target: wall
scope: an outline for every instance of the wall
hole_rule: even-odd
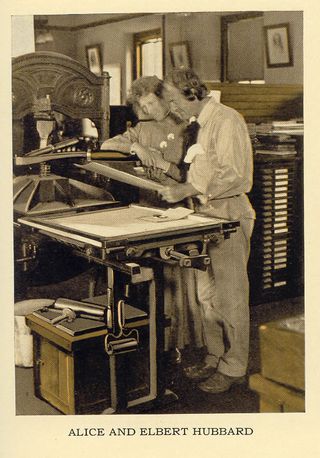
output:
[[[102,56],[104,64],[121,64],[122,82],[122,102],[124,103],[127,93],[132,81],[132,72],[133,34],[139,32],[161,28],[162,24],[162,15],[155,15],[153,16],[136,18],[128,20],[90,28],[84,29],[74,32],[75,36],[76,48],[75,59],[87,66],[85,46],[99,43],[102,44]]]
[[[167,72],[172,68],[169,51],[169,44],[182,41],[188,41],[190,45],[190,51],[192,66],[204,79],[217,80],[220,76],[220,17],[214,13],[195,13],[184,15],[170,14],[166,15],[164,24],[165,34],[165,68]],[[122,70],[122,101],[124,102],[128,90],[132,81],[132,62],[133,40],[132,34],[162,27],[162,15],[156,15],[147,17],[138,18],[81,30],[75,33],[76,49],[74,58],[86,65],[85,47],[90,44],[102,43],[103,63],[110,64],[120,63]]]
[[[51,32],[53,37],[53,41],[48,43],[40,44],[36,44],[36,51],[48,51],[57,52],[68,56],[72,58],[77,60],[76,49],[76,44],[75,33],[71,31],[57,30],[52,30]]]
[[[187,15],[179,14],[170,14],[166,16],[165,26],[166,40],[166,71],[172,69],[169,51],[170,43],[185,41],[189,41],[191,62],[193,69],[205,80],[220,80],[220,15],[213,13],[192,13]]]
[[[266,83],[285,84],[303,84],[303,12],[264,12],[264,25],[275,25],[283,23],[289,23],[289,30],[293,54],[293,67],[267,68],[265,63],[265,79]]]
[[[73,31],[73,32],[53,30],[55,40],[53,44],[48,43],[47,48],[38,46],[37,51],[46,49],[63,53],[87,65],[85,50],[86,46],[98,43],[102,44],[103,63],[108,64],[115,64],[120,63],[122,74],[122,102],[124,103],[128,89],[132,81],[133,34],[162,27],[162,14],[157,14]],[[224,13],[206,12],[208,13],[196,13],[166,14],[164,22],[165,38],[165,71],[172,69],[169,50],[170,44],[182,41],[189,41],[192,66],[196,72],[205,80],[215,81],[220,79],[220,18]],[[264,25],[270,25],[282,23],[289,23],[293,50],[293,66],[273,69],[267,68],[264,61],[264,76],[267,84],[303,84],[303,29],[302,12],[264,12]],[[70,14],[61,16],[49,17],[49,23],[55,19],[55,24],[65,26],[68,20],[71,27],[76,25]],[[99,15],[90,16],[91,20],[99,20]],[[74,21],[82,19],[77,16]]]
[[[54,42],[44,45],[37,45],[37,50],[46,50],[59,52],[70,56],[87,66],[85,50],[86,46],[98,43],[102,44],[103,63],[108,64],[120,63],[122,71],[122,101],[124,102],[127,91],[132,81],[132,68],[133,34],[162,27],[162,14],[136,18],[119,22],[103,25],[71,32],[53,30]],[[190,46],[190,52],[192,67],[206,80],[218,80],[220,76],[220,13],[188,13],[186,14],[169,14],[165,15],[164,27],[165,31],[165,68],[167,72],[172,68],[169,50],[170,44],[182,41],[188,41]],[[48,16],[49,24],[64,26],[68,23],[72,26],[76,25],[72,15],[62,16]],[[99,15],[93,15],[91,20],[99,20]]]

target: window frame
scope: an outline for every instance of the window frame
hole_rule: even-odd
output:
[[[162,47],[164,46],[164,42],[161,27],[156,29],[150,30],[134,34],[134,56],[133,75],[133,79],[141,78],[142,74],[142,45],[148,41],[152,39],[156,39],[161,38],[162,42]],[[163,70],[164,75],[164,60],[162,63]]]

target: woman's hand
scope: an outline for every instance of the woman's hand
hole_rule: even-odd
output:
[[[146,169],[146,173],[147,177],[151,179],[156,181],[161,182],[167,178],[167,177],[162,169],[151,167],[150,167]]]
[[[170,163],[164,160],[162,156],[161,152],[153,148],[147,148],[138,143],[134,143],[131,148],[131,152],[137,154],[143,165],[148,167],[152,167],[161,169],[165,171],[170,167]]]

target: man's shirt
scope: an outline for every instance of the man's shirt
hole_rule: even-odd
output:
[[[229,218],[239,218],[243,217],[254,218],[254,212],[246,195],[252,187],[253,173],[253,157],[251,143],[246,124],[241,115],[233,109],[217,102],[211,98],[203,108],[198,118],[200,126],[197,142],[200,146],[200,152],[194,157],[189,169],[188,180],[199,192],[198,199],[205,209],[213,209],[209,212],[219,216]]]

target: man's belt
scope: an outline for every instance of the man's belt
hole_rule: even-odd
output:
[[[221,200],[228,199],[236,197],[238,197],[243,194],[238,194],[236,195],[228,196],[224,197],[216,198],[209,199],[209,201],[214,200]]]

